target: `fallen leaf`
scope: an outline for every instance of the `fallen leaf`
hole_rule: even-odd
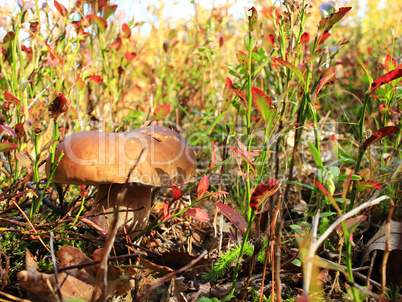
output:
[[[97,273],[99,270],[99,264],[88,266],[79,269],[77,268],[68,270],[60,271],[58,275],[58,279],[61,293],[64,299],[80,298],[87,301],[91,300],[92,294],[96,281]],[[27,270],[19,272],[17,276],[20,286],[29,292],[32,296],[36,297],[36,301],[58,301],[58,298],[53,295],[56,291],[56,279],[54,274],[46,274],[37,271],[37,266],[31,254],[27,252],[26,256]],[[123,270],[116,266],[109,265],[108,272],[108,281],[106,291],[106,297],[103,297],[100,287],[95,294],[96,301],[103,301],[114,295],[122,295],[131,289],[130,280],[134,272],[133,267],[126,267],[125,274],[122,278]],[[80,265],[92,262],[82,251],[77,248],[70,246],[63,246],[56,254],[59,264],[59,269],[76,265]],[[94,261],[99,260],[102,254],[102,250],[96,250],[94,253]]]

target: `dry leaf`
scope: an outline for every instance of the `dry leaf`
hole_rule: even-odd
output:
[[[26,258],[26,262],[27,270],[19,272],[17,276],[20,286],[29,292],[35,299],[35,301],[59,301],[58,297],[54,296],[56,289],[56,279],[54,274],[48,274],[37,272],[38,267],[35,262],[33,256],[27,251]],[[60,289],[63,299],[79,298],[87,301],[91,300],[92,292],[93,292],[99,265],[88,266],[81,269],[74,269],[63,271],[58,274],[58,278]],[[108,273],[108,281],[106,293],[107,297],[103,297],[100,289],[96,294],[96,301],[103,301],[108,297],[115,295],[123,295],[131,288],[130,279],[134,271],[131,267],[127,267],[124,277],[120,278],[123,272],[119,267],[113,266],[109,266]],[[59,264],[59,269],[76,265],[92,262],[82,251],[77,248],[70,246],[63,246],[56,254]],[[102,254],[102,249],[94,251],[94,261],[99,260]]]

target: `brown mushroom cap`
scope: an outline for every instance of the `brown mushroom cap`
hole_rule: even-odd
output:
[[[85,131],[76,133],[66,137],[56,148],[55,157],[56,161],[63,150],[64,155],[59,164],[52,179],[52,182],[70,184],[87,184],[91,185],[113,183],[124,183],[130,170],[135,164],[140,155],[142,149],[145,149],[128,182],[135,182],[151,186],[168,187],[175,185],[181,185],[189,181],[194,174],[196,167],[196,157],[192,149],[182,136],[167,128],[152,126],[122,133],[105,133],[94,131]],[[49,176],[50,164],[49,158],[46,164],[46,172]]]

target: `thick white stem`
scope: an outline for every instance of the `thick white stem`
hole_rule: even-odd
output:
[[[91,214],[100,213],[110,213],[108,214],[102,214],[91,219],[102,228],[107,231],[113,216],[114,207],[118,206],[118,219],[117,225],[118,231],[118,235],[124,234],[123,225],[130,236],[131,239],[135,237],[146,228],[150,212],[151,202],[151,186],[146,186],[135,183],[131,183],[127,185],[127,191],[123,201],[118,205],[117,204],[117,195],[122,191],[124,184],[100,184],[98,190],[94,203],[94,207],[91,211]]]

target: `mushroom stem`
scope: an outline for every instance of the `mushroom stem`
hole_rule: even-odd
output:
[[[124,225],[127,232],[132,240],[135,237],[146,228],[150,211],[151,203],[151,186],[142,185],[137,183],[129,183],[127,186],[127,191],[121,203],[117,205],[117,196],[122,190],[125,184],[99,184],[98,191],[94,203],[94,208],[90,211],[91,214],[109,212],[114,212],[114,207],[118,205],[118,218],[117,227],[120,228]],[[95,216],[92,220],[102,228],[107,231],[113,217],[113,213]],[[117,231],[119,235],[124,234],[123,229]]]

